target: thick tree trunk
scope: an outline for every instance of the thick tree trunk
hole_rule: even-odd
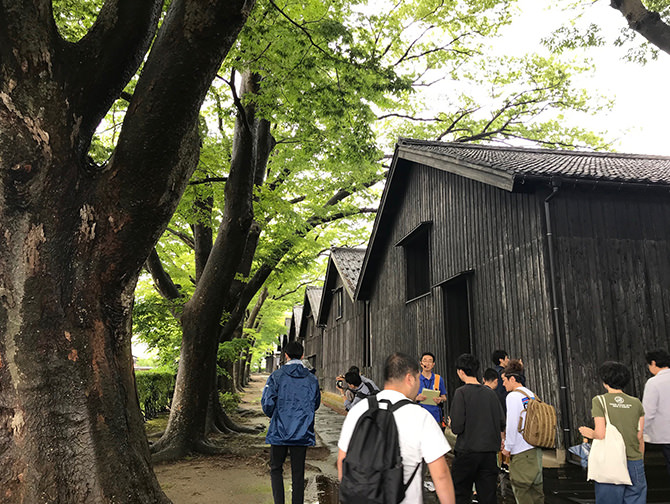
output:
[[[154,477],[135,388],[131,350],[131,322],[133,291],[141,267],[167,224],[198,158],[197,113],[211,80],[246,19],[251,3],[214,0],[206,3],[174,0],[149,57],[145,59],[159,20],[162,1],[106,0],[90,33],[78,43],[63,43],[53,19],[50,0],[18,0],[0,3],[0,265],[0,501],[6,504],[169,503]],[[104,115],[144,60],[144,66],[113,156],[104,167],[95,166],[87,157],[92,135]]]
[[[266,121],[257,119],[254,102],[250,101],[239,113],[236,123],[230,174],[226,183],[224,214],[216,239],[198,282],[193,297],[185,306],[182,321],[183,333],[180,363],[170,417],[165,434],[152,448],[158,461],[180,457],[191,451],[213,451],[206,439],[207,408],[214,379],[211,373],[215,372],[220,323],[226,297],[228,293],[225,286],[232,284],[240,265],[253,219],[253,188],[258,178],[257,171],[264,172],[273,141]],[[243,94],[252,95],[257,92],[259,82],[258,75],[244,74],[243,79]]]

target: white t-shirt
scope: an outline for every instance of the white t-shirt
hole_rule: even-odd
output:
[[[518,432],[519,426],[519,418],[522,417],[522,430],[525,423],[525,418],[524,407],[528,400],[522,393],[512,391],[507,394],[506,399],[506,407],[507,411],[506,422],[506,430],[505,449],[509,451],[512,456],[522,452],[535,448],[524,440],[522,434]],[[534,393],[525,387],[520,387],[514,390],[523,390],[531,398],[535,397]]]
[[[448,452],[451,448],[439,426],[429,412],[417,405],[406,405],[397,410],[394,414],[398,431],[400,448],[404,469],[404,481],[407,482],[422,459],[429,463],[433,462]],[[339,449],[346,452],[356,424],[361,415],[368,409],[368,400],[366,399],[356,404],[348,413],[343,424],[338,444]],[[401,503],[410,504],[423,502],[422,493],[422,476],[420,468],[406,491],[405,499]],[[383,390],[376,395],[378,401],[385,399],[394,404],[398,401],[408,398],[401,393],[391,390]],[[386,407],[385,403],[380,403],[381,409]]]
[[[660,371],[653,377],[648,380],[644,388],[643,401],[642,401],[645,415],[644,434],[645,441],[652,443],[662,444],[666,444],[670,443],[670,369],[665,369]]]

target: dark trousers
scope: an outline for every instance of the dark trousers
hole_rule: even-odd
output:
[[[666,463],[666,468],[668,472],[669,475],[670,473],[670,444],[663,444],[662,447],[662,451],[664,455]]]
[[[473,483],[476,489],[478,502],[482,504],[497,504],[496,492],[498,471],[496,452],[456,452],[453,464],[452,476],[457,504],[471,503]]]
[[[285,500],[284,495],[283,465],[287,455],[290,451],[291,468],[292,478],[292,504],[303,504],[304,498],[304,472],[307,446],[299,446],[271,445],[270,452],[270,466],[271,484],[274,502],[276,504],[284,504]]]

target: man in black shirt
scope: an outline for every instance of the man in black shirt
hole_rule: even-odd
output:
[[[457,504],[471,503],[473,482],[476,488],[478,503],[483,504],[496,504],[496,490],[498,470],[497,465],[497,452],[501,450],[502,434],[505,430],[505,417],[497,395],[494,391],[478,382],[476,375],[479,368],[479,361],[473,354],[461,354],[456,361],[457,376],[465,383],[455,391],[450,411],[451,429],[458,437],[454,448],[455,456],[452,473]]]
[[[503,409],[506,413],[506,400],[507,392],[504,386],[503,386],[501,373],[510,361],[510,358],[506,351],[501,349],[497,349],[491,354],[491,359],[495,367],[494,368],[498,375],[498,382],[495,390],[497,394]]]

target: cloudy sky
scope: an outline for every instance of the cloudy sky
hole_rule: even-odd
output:
[[[583,87],[616,100],[612,111],[589,119],[583,125],[597,131],[608,131],[608,137],[616,139],[615,149],[620,152],[670,155],[670,143],[668,139],[668,122],[670,118],[670,102],[668,88],[670,81],[670,55],[660,52],[658,59],[643,66],[622,60],[624,49],[609,44],[604,48],[589,49],[587,55],[593,59],[595,70],[591,76],[582,78],[577,82]],[[555,6],[558,2],[543,0],[519,0],[521,14],[505,36],[505,43],[511,53],[536,44],[551,31],[567,21],[574,11],[563,11]],[[625,26],[625,20],[619,12],[609,6],[610,1],[602,0],[592,2],[585,2],[589,5],[585,11],[583,23],[596,23],[606,31],[609,40],[613,40],[621,28]]]

